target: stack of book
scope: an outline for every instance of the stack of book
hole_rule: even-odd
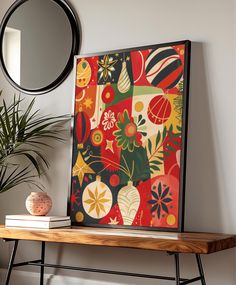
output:
[[[41,229],[47,229],[56,228],[67,227],[71,226],[71,222],[70,217],[64,216],[42,216],[22,215],[7,215],[5,219],[5,226],[8,227],[28,228]]]

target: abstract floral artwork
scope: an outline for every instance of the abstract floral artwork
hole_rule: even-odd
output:
[[[85,56],[77,56],[76,61],[76,71],[72,168],[70,197],[68,206],[73,225],[97,226],[176,231],[183,231],[184,191],[186,148],[186,135],[189,73],[190,41],[185,41],[178,42]]]

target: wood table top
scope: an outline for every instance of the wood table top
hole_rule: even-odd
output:
[[[12,239],[27,240],[63,243],[86,245],[118,247],[141,249],[185,253],[191,253],[208,254],[236,247],[236,235],[210,233],[190,232],[179,233],[135,230],[114,229],[110,228],[79,227],[63,228],[46,230],[42,229],[31,229],[11,228],[7,228],[3,225],[0,225],[0,238],[5,239]]]

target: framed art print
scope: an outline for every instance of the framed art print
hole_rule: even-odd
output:
[[[185,177],[187,120],[190,49],[190,41],[176,42],[75,57],[76,73],[74,111],[73,146],[71,180],[71,188],[68,206],[73,225],[173,231],[183,231]]]

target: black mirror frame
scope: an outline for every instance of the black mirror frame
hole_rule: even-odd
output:
[[[33,95],[39,95],[44,94],[51,91],[57,87],[66,79],[73,67],[74,57],[78,52],[80,47],[81,39],[81,31],[80,24],[77,18],[76,14],[70,4],[65,0],[49,0],[54,2],[60,6],[63,10],[67,16],[71,26],[72,34],[72,44],[70,56],[68,61],[64,69],[58,77],[58,78],[48,85],[44,87],[36,89],[30,89],[24,88],[17,84],[11,77],[8,72],[4,62],[2,49],[2,45],[5,29],[8,22],[11,16],[17,8],[26,2],[31,0],[18,0],[13,3],[7,11],[1,23],[0,28],[0,65],[4,75],[11,85],[20,91],[26,94]]]

